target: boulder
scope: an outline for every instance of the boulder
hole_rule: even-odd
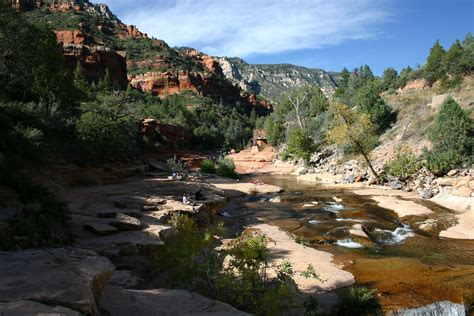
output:
[[[464,187],[459,187],[451,193],[454,195],[462,197],[471,197],[471,194],[473,190],[467,186],[462,186]]]
[[[119,213],[124,214],[131,217],[138,218],[141,216],[141,212],[139,210],[131,209],[112,209],[108,210],[102,210],[97,212],[96,215],[99,218],[116,218]]]
[[[195,293],[183,290],[169,289],[135,290],[125,289],[108,286],[105,290],[101,298],[101,305],[102,309],[112,316],[139,315],[145,316],[150,315],[217,315],[248,315],[227,304],[207,298]]]
[[[7,302],[0,302],[0,315],[5,316],[38,316],[43,315],[72,316],[80,316],[80,313],[71,309],[59,306],[54,307],[27,300],[21,300],[23,301]]]
[[[99,256],[93,251],[69,247],[67,248],[41,249],[26,250],[13,252],[0,252],[0,281],[0,297],[3,302],[10,302],[28,300],[49,303],[54,302],[59,305],[73,309],[85,314],[99,315],[99,311],[97,298],[99,298],[104,287],[112,274],[115,267],[107,258]]]
[[[394,180],[389,183],[390,187],[394,190],[401,190],[403,187],[403,183],[397,180]]]
[[[450,170],[447,174],[448,177],[451,177],[455,175],[459,172],[457,169],[452,169],[454,170]]]
[[[123,288],[133,288],[137,286],[141,282],[141,278],[134,272],[129,270],[116,270],[113,274],[109,281],[107,286],[115,286]]]
[[[441,186],[452,186],[454,182],[454,179],[445,177],[441,178],[436,179],[436,183]]]
[[[128,215],[121,213],[117,213],[116,218],[108,223],[122,231],[139,230],[141,229],[141,222],[137,219]]]
[[[432,191],[428,189],[424,189],[424,190],[420,192],[420,197],[422,197],[424,199],[429,199],[433,197],[433,193]]]
[[[102,235],[107,235],[112,234],[118,232],[117,228],[113,226],[101,223],[95,222],[88,222],[84,225],[84,229],[92,231],[97,234]]]
[[[469,182],[473,179],[471,177],[467,176],[465,177],[458,178],[454,181],[453,186],[454,188],[467,187],[469,186]]]

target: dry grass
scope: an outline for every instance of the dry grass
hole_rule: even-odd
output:
[[[382,135],[380,139],[381,143],[374,151],[372,155],[376,160],[376,165],[382,165],[392,159],[399,147],[406,146],[410,147],[414,153],[421,154],[422,148],[430,145],[426,135],[428,129],[440,108],[440,104],[432,104],[433,98],[440,95],[448,94],[454,98],[462,107],[470,112],[474,119],[474,76],[469,76],[464,78],[462,84],[457,88],[444,91],[440,88],[440,84],[436,83],[431,87],[425,87],[422,89],[403,89],[393,94],[387,93],[383,95],[384,100],[398,113],[396,124]]]

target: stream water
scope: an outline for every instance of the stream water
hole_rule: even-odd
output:
[[[257,176],[255,179],[282,187],[285,191],[278,195],[259,197],[246,202],[244,207],[254,211],[256,216],[291,233],[308,245],[334,254],[334,261],[355,276],[357,285],[378,289],[378,298],[385,311],[422,306],[438,301],[447,300],[457,303],[467,303],[474,299],[474,241],[449,239],[437,237],[440,230],[452,224],[454,217],[452,211],[428,202],[424,204],[434,212],[428,216],[411,216],[400,218],[392,211],[380,207],[368,196],[358,196],[348,191],[324,189],[317,185],[297,181],[295,177],[287,176]],[[348,231],[358,224],[362,225],[369,238],[353,235]],[[427,231],[419,229],[420,223],[430,219],[435,224],[433,229]]]

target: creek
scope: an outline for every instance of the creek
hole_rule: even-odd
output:
[[[429,202],[424,203],[433,213],[421,216],[406,216],[400,219],[395,212],[380,207],[368,196],[359,196],[347,190],[337,190],[325,189],[319,185],[302,182],[291,176],[272,176],[262,175],[251,178],[282,187],[285,191],[279,195],[256,196],[247,200],[242,206],[264,222],[274,225],[294,235],[295,239],[319,250],[334,254],[334,262],[353,274],[357,285],[377,289],[378,300],[386,312],[406,308],[412,308],[446,300],[456,303],[472,302],[474,298],[474,241],[439,238],[438,234],[440,230],[452,225],[454,216],[452,211]],[[433,229],[425,230],[420,228],[422,222],[432,223]],[[354,228],[358,228],[359,234],[354,234]]]

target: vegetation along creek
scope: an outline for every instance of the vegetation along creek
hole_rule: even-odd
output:
[[[473,0],[408,1],[344,0],[333,1],[149,0],[0,0],[0,316],[36,315],[97,316],[159,315],[380,316],[474,316],[474,69]]]

